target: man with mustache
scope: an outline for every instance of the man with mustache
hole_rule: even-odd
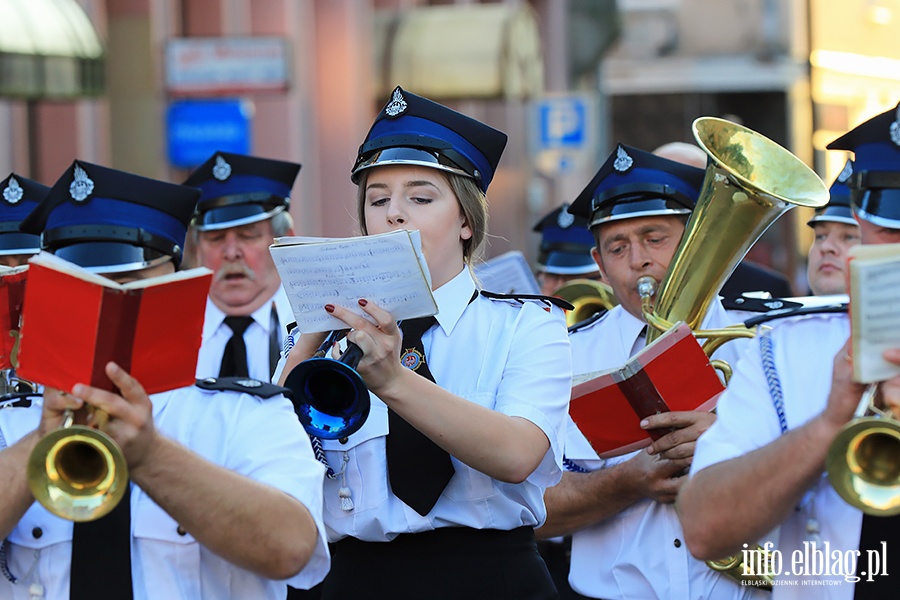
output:
[[[217,152],[190,175],[184,184],[199,188],[202,193],[192,222],[191,235],[198,263],[213,270],[215,274],[210,290],[196,375],[200,378],[238,376],[268,381],[277,362],[286,326],[294,320],[288,300],[281,288],[280,279],[268,249],[274,238],[293,234],[292,222],[288,211],[290,191],[301,165],[294,163],[223,152]]]

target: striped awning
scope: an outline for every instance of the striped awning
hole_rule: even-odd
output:
[[[0,97],[37,98],[67,98],[99,94],[103,91],[104,77],[104,48],[90,20],[76,0],[0,0]]]

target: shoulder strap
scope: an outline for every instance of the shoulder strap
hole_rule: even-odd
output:
[[[608,310],[604,309],[583,320],[576,323],[568,327],[568,333],[570,334],[578,331],[595,323],[601,319],[607,314]]]
[[[566,301],[556,297],[547,296],[536,294],[503,294],[481,290],[480,294],[485,297],[490,299],[507,300],[515,300],[521,302],[528,300],[540,301],[554,305],[564,310],[573,310],[575,307]]]
[[[230,391],[249,394],[264,398],[270,398],[279,394],[287,395],[291,392],[286,388],[254,379],[242,377],[226,377],[216,378],[211,377],[202,379],[196,381],[196,386],[207,391]]]

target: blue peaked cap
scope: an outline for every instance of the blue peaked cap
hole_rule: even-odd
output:
[[[853,161],[848,160],[843,169],[829,188],[829,202],[824,206],[816,210],[814,216],[806,223],[811,227],[818,222],[837,222],[852,225],[858,225],[852,214],[851,203],[851,191],[847,183],[853,173]]]
[[[860,217],[877,225],[900,230],[900,104],[896,107],[868,120],[829,144],[826,148],[853,151],[853,172],[847,182],[850,191],[852,207]]]
[[[569,212],[586,219],[591,227],[605,222],[637,217],[682,214],[689,214],[693,209],[705,176],[705,170],[674,161],[619,143],[591,181],[573,202]]]
[[[76,160],[64,173],[34,210],[21,222],[20,231],[41,235],[42,249],[56,254],[69,261],[99,273],[126,272],[150,267],[170,259],[179,266],[187,229],[200,191],[194,188],[168,183]]]
[[[50,188],[32,180],[12,172],[0,185],[1,192],[0,197],[0,255],[21,254],[33,254],[40,251],[40,235],[19,232],[20,222],[31,213],[49,192]]]
[[[507,135],[474,119],[428,99],[406,91],[398,86],[393,92],[389,101],[379,113],[358,152],[358,156],[351,173],[351,180],[358,184],[360,172],[377,165],[397,164],[418,165],[461,174],[475,179],[482,191],[487,191],[507,142]]]
[[[571,214],[568,210],[568,204],[564,203],[547,214],[534,226],[533,231],[541,233],[541,240],[537,262],[544,272],[562,275],[574,275],[592,273],[599,270],[591,255],[591,250],[595,243],[593,235],[588,228],[586,219]]]
[[[184,185],[199,188],[202,193],[196,207],[194,226],[198,231],[225,229],[268,219],[288,208],[290,201],[290,192],[302,165],[296,163],[218,151],[214,154],[185,180]]]

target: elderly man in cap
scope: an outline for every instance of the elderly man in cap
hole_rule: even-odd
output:
[[[564,203],[547,214],[534,226],[533,231],[542,234],[537,263],[537,278],[541,288],[540,294],[551,296],[566,283],[574,279],[600,279],[600,274],[590,252],[594,242],[585,219],[571,214],[568,210],[568,203]]]
[[[774,594],[776,598],[825,598],[833,600],[897,597],[900,560],[898,517],[874,517],[851,505],[838,494],[825,473],[826,456],[840,431],[853,418],[866,386],[853,381],[849,317],[845,314],[817,314],[783,320],[757,343],[750,344],[738,370],[718,404],[718,421],[699,439],[689,481],[683,486],[678,502],[689,550],[702,559],[742,550],[742,545],[780,524]],[[854,216],[859,225],[863,244],[900,243],[900,121],[896,108],[867,121],[830,144],[828,148],[855,152],[853,174],[848,180]],[[881,398],[888,407],[900,408],[900,375],[879,384]],[[900,339],[893,350],[885,351],[884,359],[900,365]]]
[[[808,254],[807,274],[810,290],[815,296],[840,295],[846,294],[847,273],[846,266],[850,248],[860,243],[860,228],[852,213],[850,199],[850,191],[847,185],[853,171],[853,163],[849,160],[830,188],[830,199],[827,205],[817,210],[815,214],[807,223],[814,231],[814,238]]]
[[[280,356],[281,342],[294,318],[269,250],[274,238],[293,234],[292,222],[288,211],[290,191],[301,166],[294,163],[223,152],[217,152],[189,176],[184,184],[201,190],[191,230],[199,264],[212,269],[215,273],[209,297],[197,370],[197,377],[220,376],[244,376],[269,381]]]
[[[19,231],[20,222],[31,212],[50,190],[48,187],[12,172],[0,185],[2,192],[2,200],[0,200],[0,265],[13,267],[25,264],[30,257],[39,252],[41,243],[40,236]]]
[[[105,373],[119,391],[112,392],[77,383],[71,390],[44,390],[43,400],[26,407],[0,409],[0,539],[0,597],[18,600],[39,598],[72,600],[107,598],[164,599],[285,598],[287,583],[306,588],[322,580],[329,566],[322,512],[323,467],[314,459],[308,439],[279,387],[245,379],[212,381],[147,397],[140,383],[113,362],[105,364]],[[35,235],[41,232],[44,250],[120,283],[175,273],[198,191],[79,161],[75,162],[22,224],[22,231]],[[101,410],[110,418],[105,430],[123,451],[131,479],[124,498],[109,514],[93,521],[75,523],[59,518],[34,501],[26,475],[29,458],[38,441],[60,426],[69,410],[83,424],[88,406]],[[65,326],[65,298],[60,298],[60,326]]]
[[[539,532],[544,537],[571,533],[573,539],[569,581],[575,591],[588,597],[611,599],[654,598],[744,598],[755,593],[691,557],[682,541],[681,528],[672,503],[690,463],[696,438],[714,421],[714,415],[700,411],[673,411],[648,417],[643,425],[646,429],[675,428],[645,449],[602,460],[571,420],[566,440],[566,471],[560,483],[544,493],[549,517]],[[568,210],[588,220],[597,246],[591,251],[605,282],[610,283],[620,304],[603,315],[569,328],[575,375],[620,367],[645,345],[646,326],[637,289],[637,279],[648,275],[661,282],[680,242],[686,222],[696,202],[705,171],[620,144]],[[738,321],[714,298],[700,327],[708,330]],[[726,344],[714,355],[733,364],[740,341]]]

